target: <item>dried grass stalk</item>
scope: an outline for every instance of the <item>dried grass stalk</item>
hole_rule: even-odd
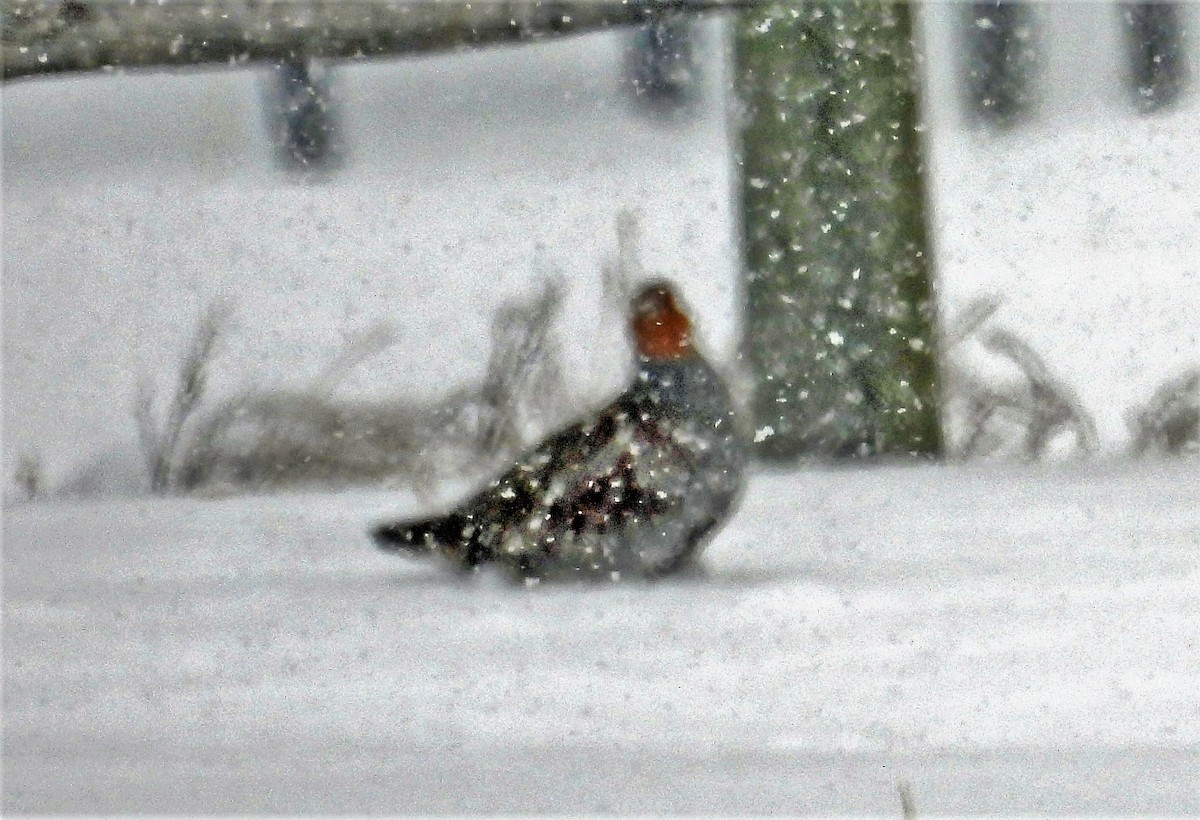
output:
[[[227,492],[301,486],[330,487],[360,484],[407,484],[417,488],[428,487],[435,478],[477,472],[515,454],[526,442],[527,431],[564,404],[566,397],[558,344],[553,328],[563,297],[562,283],[550,279],[532,300],[504,303],[493,320],[491,357],[482,384],[455,392],[438,402],[414,403],[349,401],[333,397],[330,392],[344,373],[392,344],[395,338],[386,326],[378,326],[355,341],[328,365],[309,390],[248,391],[214,406],[192,428],[187,447],[170,446],[172,460],[164,487],[188,491]]]
[[[141,448],[149,476],[151,491],[157,494],[166,493],[174,488],[174,468],[180,456],[179,452],[185,429],[203,401],[208,379],[208,370],[219,339],[229,314],[229,308],[221,302],[208,308],[201,318],[188,348],[181,362],[173,396],[165,417],[161,421],[155,417],[155,388],[147,381],[140,385],[134,411]]]

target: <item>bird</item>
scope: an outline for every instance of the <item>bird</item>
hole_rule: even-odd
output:
[[[387,553],[439,555],[465,574],[494,565],[513,578],[533,585],[544,580],[659,578],[685,569],[737,508],[746,478],[747,450],[728,384],[696,348],[688,315],[668,282],[653,282],[640,288],[630,302],[629,327],[635,351],[636,373],[625,390],[599,410],[553,434],[520,456],[508,469],[450,511],[428,519],[379,523],[370,531],[376,546]]]

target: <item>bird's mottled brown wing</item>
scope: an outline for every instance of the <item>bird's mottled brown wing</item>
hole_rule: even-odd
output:
[[[596,464],[612,446],[619,433],[621,420],[629,418],[636,408],[624,395],[588,420],[564,428],[522,455],[512,467],[447,514],[423,520],[387,522],[372,529],[372,536],[378,548],[390,552],[438,552],[466,569],[497,558],[506,547],[512,555],[536,549],[536,522],[543,522],[565,490],[570,496],[572,485],[584,483],[586,474],[597,469]]]
[[[597,461],[602,459],[620,433],[622,421],[633,417],[636,412],[635,404],[623,396],[586,422],[576,423],[557,432],[520,457],[514,465],[458,509],[483,527],[523,524],[546,507],[567,488],[586,480],[588,474],[595,471]]]

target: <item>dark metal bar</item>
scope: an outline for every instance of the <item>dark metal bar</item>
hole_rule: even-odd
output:
[[[1033,101],[1032,88],[1037,59],[1035,22],[1029,4],[1009,0],[987,0],[972,3],[966,11],[963,23],[967,47],[964,51],[966,59],[963,69],[966,79],[967,104],[972,112],[981,119],[1001,125],[1014,123],[1028,113]]]
[[[331,72],[324,66],[304,60],[288,60],[275,65],[267,104],[272,130],[272,139],[280,164],[286,169],[304,171],[324,169],[336,158],[337,129],[329,87]]]
[[[1123,4],[1122,17],[1125,26],[1134,103],[1142,111],[1153,111],[1168,106],[1178,98],[1185,82],[1186,72],[1186,56],[1183,49],[1183,36],[1178,4],[1170,2],[1136,2]]]
[[[348,60],[519,42],[657,22],[666,16],[700,14],[757,5],[754,0],[510,0],[235,0],[4,0],[0,7],[0,47],[4,80],[49,73],[151,67],[155,68],[271,61]]]

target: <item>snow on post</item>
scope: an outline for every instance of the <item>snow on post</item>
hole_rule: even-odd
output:
[[[735,77],[740,99],[742,225],[747,299],[745,354],[755,380],[755,446],[760,457],[938,454],[941,447],[935,387],[932,298],[918,129],[917,64],[912,41],[912,12],[908,4],[859,0],[852,2],[779,3],[739,15],[735,36]]]

